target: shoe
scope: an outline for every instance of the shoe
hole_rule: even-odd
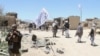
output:
[[[91,44],[91,46],[99,46],[96,44]]]
[[[78,43],[82,43],[82,41],[77,41]]]
[[[95,44],[91,44],[91,46],[97,46]]]

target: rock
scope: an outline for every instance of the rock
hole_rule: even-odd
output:
[[[23,49],[20,51],[24,52],[28,52],[28,49]]]
[[[3,52],[3,50],[0,50],[0,52]]]
[[[57,49],[56,52],[60,54],[63,54],[65,52],[63,50]]]

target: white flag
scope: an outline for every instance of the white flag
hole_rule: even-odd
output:
[[[35,22],[38,27],[44,24],[48,18],[48,13],[44,7],[41,12],[40,13],[40,14],[36,20],[36,22]]]
[[[78,6],[79,9],[82,9],[82,7],[80,3]]]

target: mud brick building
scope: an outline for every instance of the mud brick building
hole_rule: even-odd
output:
[[[12,24],[16,24],[17,14],[18,13],[13,13],[9,12],[11,13],[6,13],[6,15],[0,16],[0,26],[5,26],[6,23],[8,25],[6,26],[11,26]]]
[[[69,16],[68,18],[70,26],[71,31],[72,30],[76,30],[78,26],[78,25],[80,22],[80,17],[78,16]]]

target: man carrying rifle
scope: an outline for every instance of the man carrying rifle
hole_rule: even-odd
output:
[[[94,43],[96,32],[96,25],[95,22],[92,26],[91,30],[89,34],[91,43],[92,47],[93,46],[97,45]]]
[[[15,23],[13,26],[12,24],[12,29],[11,30],[8,34],[6,38],[6,41],[8,41],[8,48],[9,56],[21,56],[19,49],[21,48],[21,44],[22,34],[21,35],[20,31],[17,30],[17,25]]]

